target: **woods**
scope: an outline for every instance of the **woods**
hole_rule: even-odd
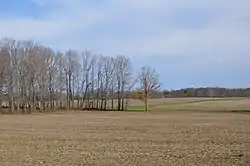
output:
[[[198,88],[189,88],[174,90],[165,90],[162,92],[165,98],[175,98],[192,97],[207,97],[211,98],[215,97],[217,98],[232,97],[250,97],[250,88],[230,88],[212,87],[202,87]]]
[[[88,51],[80,52],[73,50],[69,50],[65,52],[56,52],[49,48],[33,41],[24,41],[5,38],[0,40],[0,105],[8,109],[10,113],[31,113],[35,111],[46,112],[61,109],[69,110],[73,109],[100,110],[124,110],[126,109],[129,92],[134,87],[136,78],[134,76],[131,63],[129,58],[121,55],[115,57],[98,55]]]

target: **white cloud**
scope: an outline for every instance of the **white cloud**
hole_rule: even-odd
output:
[[[244,24],[238,21],[233,21],[229,24],[222,21],[217,25],[213,25],[209,27],[203,29],[189,30],[176,30],[172,31],[172,33],[165,36],[158,36],[154,38],[150,38],[144,42],[139,43],[138,47],[141,48],[147,49],[147,52],[160,54],[165,52],[167,54],[177,54],[184,55],[182,54],[195,55],[200,54],[214,53],[214,55],[218,57],[218,53],[226,53],[226,55],[219,55],[224,57],[230,54],[236,54],[237,52],[244,51],[242,52],[249,50],[250,38],[250,34],[249,27],[245,27]]]
[[[237,56],[245,55],[250,52],[248,48],[250,44],[250,29],[249,24],[245,24],[240,18],[250,16],[250,1],[246,0],[212,0],[208,1],[194,0],[120,0],[104,0],[101,5],[94,4],[90,5],[89,1],[73,0],[30,0],[43,8],[50,8],[50,10],[41,17],[37,19],[31,17],[13,18],[0,18],[0,36],[6,36],[24,39],[34,39],[63,49],[72,47],[81,50],[86,46],[89,48],[98,48],[98,51],[110,54],[122,53],[132,55],[154,55],[156,54],[169,56],[184,55],[192,57],[190,58],[199,57],[209,58],[212,60],[230,58]],[[216,17],[202,28],[198,29],[179,29],[168,24],[168,22],[159,22],[151,26],[152,22],[147,18],[154,14],[156,19],[174,17],[175,12],[180,12],[184,10],[193,10],[196,9],[205,10],[215,13]],[[84,38],[84,34],[88,33],[94,28],[105,33],[105,30],[102,29],[102,25],[108,22],[115,25],[120,18],[127,22],[130,27],[133,22],[136,29],[144,29],[146,26],[151,27],[151,32],[141,35],[126,37],[123,35],[111,35],[104,38],[92,37],[94,38]],[[140,18],[149,23],[140,27]],[[145,16],[136,17],[135,13],[141,13],[145,14]],[[110,29],[115,28],[110,24]],[[124,31],[120,30],[121,34]]]
[[[84,5],[78,1],[74,1],[74,3],[70,3],[70,1],[66,0],[51,0],[53,1],[45,0],[31,0],[38,5],[45,8],[49,6],[54,6],[47,12],[49,13],[44,13],[41,17],[35,18],[28,16],[24,17],[8,18],[0,18],[0,37],[11,37],[21,39],[33,39],[42,41],[57,38],[74,33],[74,31],[83,31],[88,28],[94,25],[102,17],[99,15],[92,9],[88,9],[80,8]]]
[[[111,46],[115,46],[110,49],[114,49],[113,53],[119,51],[126,54],[137,55],[164,55],[169,56],[184,55],[188,56],[192,59],[202,60],[207,59],[208,61],[204,61],[203,65],[209,62],[221,61],[222,62],[234,62],[235,59],[240,59],[244,60],[249,59],[250,49],[249,51],[250,39],[250,26],[245,23],[241,20],[239,18],[250,16],[250,1],[244,0],[235,1],[233,0],[227,1],[223,0],[199,1],[201,0],[177,1],[152,0],[142,1],[134,1],[130,0],[128,1],[118,1],[120,6],[124,6],[132,11],[141,10],[151,11],[155,12],[159,9],[166,9],[167,14],[162,17],[167,17],[172,13],[167,11],[185,10],[190,9],[203,9],[209,11],[215,12],[215,16],[213,20],[206,25],[207,26],[199,29],[180,29],[171,27],[168,23],[158,25],[163,29],[165,28],[165,32],[161,31],[157,34],[157,30],[145,36],[131,38],[120,41],[119,38],[112,37],[110,44],[105,45],[109,50]],[[152,26],[150,22],[149,22],[148,26]]]

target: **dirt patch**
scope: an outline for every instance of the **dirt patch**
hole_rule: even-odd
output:
[[[83,113],[77,113],[18,116],[0,116],[0,165],[33,165],[139,165],[224,165],[250,165],[250,115],[226,113],[187,113],[183,112],[159,113],[107,112],[85,112]]]

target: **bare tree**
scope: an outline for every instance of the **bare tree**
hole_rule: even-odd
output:
[[[142,92],[142,96],[145,104],[145,111],[148,111],[148,100],[150,97],[151,92],[158,89],[160,86],[159,82],[158,75],[155,70],[156,69],[152,69],[149,67],[142,67],[139,75],[141,87]]]
[[[98,57],[97,68],[97,83],[96,87],[97,91],[96,89],[97,93],[96,91],[97,94],[96,97],[97,95],[96,100],[96,108],[98,109],[102,109],[102,94],[104,81],[103,77],[104,79],[103,64],[104,64],[103,57],[101,56]]]
[[[20,42],[16,41],[17,40],[9,39],[6,38],[1,40],[1,48],[6,51],[9,56],[8,60],[8,64],[6,78],[6,83],[7,95],[9,100],[9,104],[10,112],[13,113],[15,112],[15,105],[16,101],[15,99],[17,98],[16,93],[18,93],[17,81],[18,81],[17,71],[18,65],[18,52],[19,50]]]
[[[3,110],[1,110],[3,105],[2,104],[3,101],[6,100],[4,96],[5,96],[6,83],[7,71],[8,66],[9,62],[9,56],[7,51],[3,49],[0,49],[0,112]]]
[[[85,109],[89,109],[90,95],[89,96],[91,84],[93,88],[93,80],[90,80],[91,75],[91,71],[93,75],[94,69],[95,59],[93,59],[92,54],[90,52],[86,51],[83,53],[82,54],[82,79],[81,84],[82,84],[81,88],[82,94],[82,105],[86,106],[85,107]]]
[[[112,74],[113,70],[112,72],[112,59],[109,57],[105,57],[104,60],[104,75],[105,83],[103,92],[104,94],[104,110],[109,109],[109,95],[111,91],[112,87],[111,89],[112,83],[111,85]]]
[[[65,83],[66,81],[64,70],[64,64],[63,53],[59,52],[58,51],[56,55],[57,57],[57,68],[58,70],[56,82],[58,98],[59,102],[59,107],[57,107],[61,109],[65,108],[65,92],[64,94],[66,87]]]
[[[117,56],[116,63],[116,68],[115,73],[116,71],[117,85],[117,98],[118,110],[124,110],[125,106],[125,100],[127,91],[131,90],[133,86],[135,81],[133,79],[132,70],[132,66],[130,61],[129,58],[128,58],[124,56]]]
[[[111,105],[111,110],[114,110],[114,104],[116,85],[117,80],[116,73],[116,58],[111,57],[110,60],[111,61],[110,64],[110,77],[111,75],[110,84],[110,89]]]
[[[67,101],[67,108],[69,109],[74,108],[74,89],[74,79],[76,71],[77,61],[78,55],[76,51],[70,50],[65,53],[65,57],[64,70],[66,78]]]
[[[104,110],[110,109],[119,110],[124,110],[128,99],[128,95],[134,84],[132,67],[129,57],[121,56],[112,57],[93,54],[87,50],[79,55],[78,51],[69,50],[63,53],[57,52],[50,48],[31,41],[19,40],[5,38],[0,40],[0,109],[4,101],[9,109],[9,113],[31,113],[38,110],[42,112],[65,108],[69,109],[74,108],[80,109],[83,108],[87,109]]]

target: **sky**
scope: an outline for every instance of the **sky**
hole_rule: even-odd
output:
[[[0,37],[7,37],[25,40],[34,40],[52,48],[56,50],[60,50],[75,49],[79,51],[90,50],[97,54],[110,55],[124,55],[130,57],[136,72],[143,66],[147,65],[156,69],[160,77],[160,81],[163,89],[175,89],[191,87],[225,87],[229,88],[250,87],[250,0],[21,0],[0,0]]]

